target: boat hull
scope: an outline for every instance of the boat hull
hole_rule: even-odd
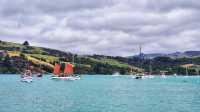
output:
[[[27,82],[28,83],[33,82],[33,81],[32,77],[25,77],[21,79],[21,82]]]
[[[65,80],[80,80],[80,77],[75,77],[71,76],[67,77],[63,77],[53,76],[52,79]]]
[[[142,76],[136,76],[135,79],[144,79],[144,77]]]

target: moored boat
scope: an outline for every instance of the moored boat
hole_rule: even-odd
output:
[[[31,70],[26,70],[21,76],[21,80],[22,82],[26,82],[29,83],[33,81],[32,74]]]
[[[73,71],[73,65],[69,63],[65,63],[65,66],[64,73],[61,73],[61,65],[59,64],[55,64],[54,70],[53,74],[52,79],[56,79],[67,80],[79,80],[80,78],[80,76],[74,76]]]
[[[42,73],[38,73],[37,76],[38,77],[42,77],[44,75]]]
[[[148,78],[148,77],[145,72],[145,70],[140,71],[142,72],[138,74],[137,74],[134,76],[132,77],[135,79],[143,79]],[[139,54],[140,68],[142,69],[142,65],[143,57],[142,48],[143,47],[139,46],[139,50],[140,50]]]
[[[137,76],[136,74],[134,78],[137,79],[142,79],[146,78],[144,74],[137,74]]]
[[[21,79],[21,82],[25,82],[29,83],[33,81],[32,77],[25,77]]]
[[[176,77],[178,75],[175,73],[172,75]]]
[[[166,73],[169,71],[160,71],[161,75],[162,78],[166,78]]]
[[[112,76],[114,77],[118,77],[121,76],[119,72],[115,72]]]

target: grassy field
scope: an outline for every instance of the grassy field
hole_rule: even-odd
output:
[[[10,58],[11,57],[18,56],[19,57],[20,56],[20,52],[18,51],[9,51],[7,52]]]
[[[114,66],[120,68],[130,68],[139,70],[139,68],[135,67],[125,63],[123,63],[113,59],[107,59],[105,58],[97,59],[89,57],[87,57],[88,59],[94,62],[104,64],[108,64],[112,66]]]
[[[27,56],[28,60],[34,63],[35,64],[39,64],[51,67],[52,68],[55,66],[47,62],[39,60],[30,56]]]
[[[59,61],[59,58],[54,56],[47,55],[37,54],[27,54],[28,56],[35,57],[36,58],[45,60],[46,62],[50,62]]]
[[[52,68],[55,66],[51,64],[48,62],[58,61],[58,58],[53,56],[44,55],[38,54],[27,54],[23,53],[27,59],[35,64],[39,64],[48,66]],[[19,57],[21,53],[22,52],[17,51],[8,51],[9,58],[10,57],[16,57],[14,56]],[[39,59],[43,59],[47,61],[43,61]]]
[[[72,54],[70,53],[65,52],[53,49],[38,47],[31,46],[27,46],[20,44],[9,42],[0,41],[0,49],[7,51],[9,57],[20,57],[23,61],[24,59],[32,62],[34,66],[38,67],[36,66],[39,64],[44,65],[48,68],[52,68],[54,67],[53,63],[58,62],[62,63],[63,62],[72,60]],[[78,56],[77,55],[75,64],[74,66],[78,67],[78,69],[84,73],[87,73],[87,71],[91,73],[100,73],[98,72],[105,73],[105,74],[109,72],[110,73],[115,72],[111,70],[120,70],[125,72],[123,73],[127,73],[131,70],[129,69],[135,70],[139,70],[139,68],[132,66],[126,63],[121,62],[117,60],[108,58],[97,58],[85,56]],[[24,64],[23,63],[22,61],[17,63],[20,65]],[[81,62],[81,63],[78,61],[79,59]],[[14,58],[14,59],[18,60],[15,58]]]

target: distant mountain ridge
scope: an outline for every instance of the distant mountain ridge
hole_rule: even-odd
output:
[[[150,59],[158,57],[164,57],[177,58],[181,58],[185,57],[188,58],[195,57],[199,57],[200,55],[200,51],[187,51],[183,52],[176,52],[167,54],[163,53],[157,53],[147,54],[143,54],[143,57],[147,59]],[[134,57],[138,57],[140,55],[134,55],[136,56],[132,56]]]

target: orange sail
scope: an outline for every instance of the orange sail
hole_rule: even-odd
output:
[[[66,76],[74,74],[73,73],[73,65],[68,63],[66,63],[65,66],[64,73]]]
[[[61,68],[60,64],[55,64],[54,69],[54,73],[53,71],[54,75],[59,75],[60,73],[60,68]]]

